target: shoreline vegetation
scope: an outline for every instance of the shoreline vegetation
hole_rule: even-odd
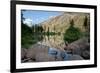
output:
[[[40,25],[37,24],[32,26],[32,27],[27,26],[27,24],[25,24],[24,25],[23,20],[25,20],[23,16],[23,13],[21,13],[21,21],[22,19],[21,24],[21,61],[22,63],[29,62],[40,62],[57,61],[62,61],[79,60],[86,60],[90,59],[90,33],[89,22],[86,15],[84,18],[84,20],[83,24],[85,25],[81,26],[85,28],[85,31],[82,31],[78,28],[73,25],[75,25],[75,21],[73,20],[74,19],[70,20],[68,29],[67,29],[63,32],[56,31],[59,30],[55,27],[57,26],[53,26],[53,31],[51,31],[49,27],[44,26]],[[67,41],[67,45],[66,43]]]

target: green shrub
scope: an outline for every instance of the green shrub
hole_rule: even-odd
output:
[[[68,41],[68,43],[70,43],[74,41],[79,39],[81,37],[81,33],[79,29],[74,27],[74,24],[73,19],[70,23],[70,27],[65,31],[64,37],[64,41]]]

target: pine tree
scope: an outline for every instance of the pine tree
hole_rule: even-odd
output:
[[[85,30],[88,30],[88,27],[87,29],[88,25],[88,21],[87,16],[85,16],[84,23]]]

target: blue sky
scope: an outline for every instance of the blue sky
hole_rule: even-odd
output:
[[[23,13],[23,16],[25,19],[24,23],[30,24],[34,24],[32,25],[37,24],[38,24],[52,17],[54,17],[62,14],[62,12],[58,12],[50,11],[43,11],[31,10],[27,10],[23,11],[22,9]]]

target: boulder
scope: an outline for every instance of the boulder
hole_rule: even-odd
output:
[[[21,58],[22,60],[26,58],[27,50],[26,48],[21,48]]]
[[[35,57],[36,62],[44,62],[51,61],[55,61],[55,57],[49,55],[45,53],[38,53]]]
[[[90,52],[86,50],[82,53],[82,57],[85,59],[90,59]]]
[[[69,44],[66,50],[66,52],[71,52],[69,53],[74,54],[82,56],[82,57],[86,55],[84,55],[85,53],[83,52],[90,51],[90,43],[88,42],[88,38],[84,37],[85,38],[82,38]],[[88,52],[88,58],[90,54]]]
[[[33,45],[30,49],[29,48],[26,56],[28,58],[35,59],[36,57],[39,53],[43,53],[48,54],[48,49],[49,47],[48,46],[44,46],[39,44],[37,44]]]

